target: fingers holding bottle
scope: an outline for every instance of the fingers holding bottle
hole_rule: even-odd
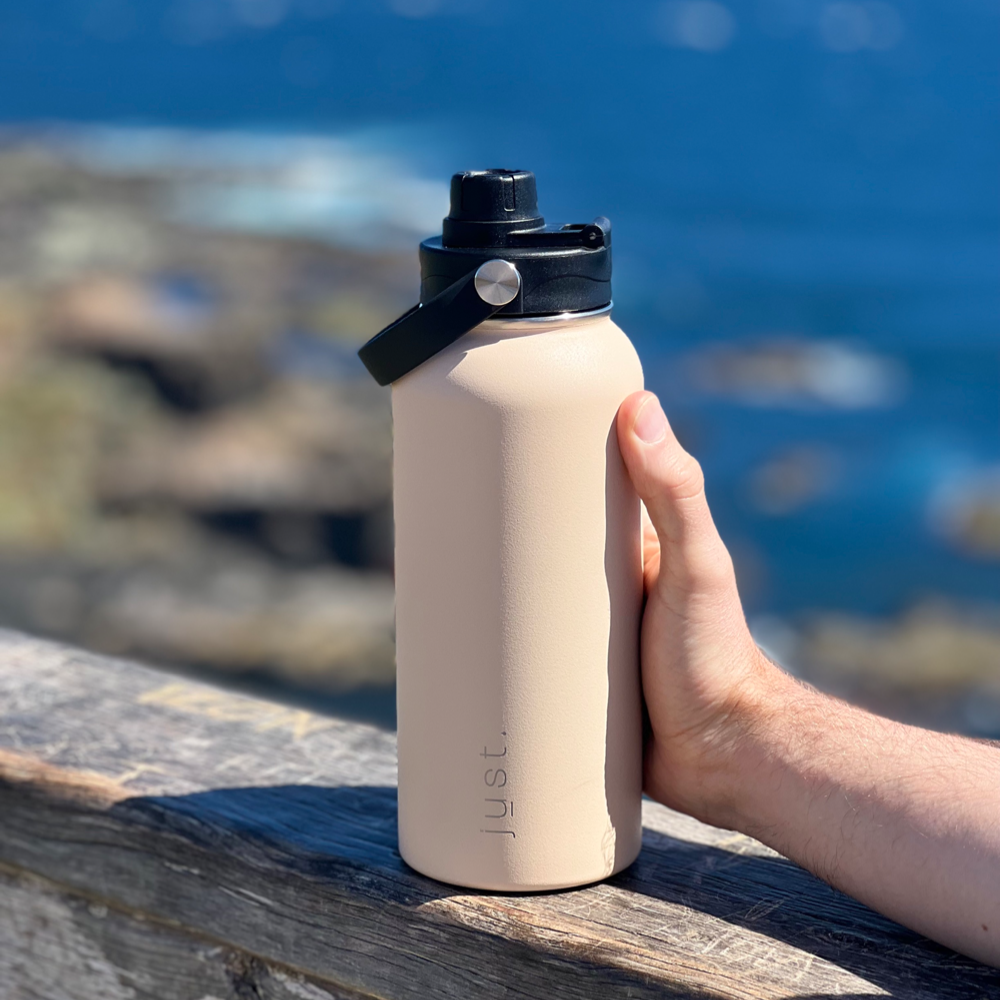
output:
[[[632,482],[645,506],[660,542],[661,562],[658,584],[662,596],[675,608],[695,595],[707,595],[719,591],[735,591],[735,578],[730,557],[715,527],[706,499],[704,475],[698,462],[679,443],[656,396],[648,392],[639,392],[627,398],[619,411],[618,426],[619,445]]]
[[[705,495],[704,478],[699,464],[679,443],[655,395],[643,391],[627,398],[617,416],[619,441],[625,465],[655,530],[656,540],[644,538],[645,569],[648,600],[643,617],[641,647],[643,689],[652,731],[646,750],[645,785],[652,797],[709,821],[720,818],[720,804],[732,800],[732,789],[739,785],[739,749],[745,732],[753,727],[771,667],[755,645],[745,622],[731,559],[713,521]]]

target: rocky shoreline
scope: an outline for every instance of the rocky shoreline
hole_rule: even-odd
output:
[[[279,697],[392,725],[394,673],[391,508],[391,427],[388,392],[372,384],[354,355],[359,344],[410,304],[418,278],[414,255],[387,242],[359,248],[316,236],[219,226],[210,211],[201,219],[184,192],[219,192],[310,184],[317,171],[219,162],[209,155],[96,166],[61,132],[0,135],[0,624],[254,688]],[[994,609],[930,601],[889,622],[818,611],[786,622],[763,618],[754,625],[759,641],[790,669],[819,686],[898,718],[1000,738],[1000,626]],[[804,361],[779,344],[763,358],[724,352],[699,373],[712,387],[759,395],[827,362],[813,352]],[[993,558],[998,550],[998,481],[985,479],[941,507],[949,536],[979,558]],[[819,473],[807,457],[761,468],[755,487],[768,511],[781,514],[817,488]],[[411,205],[413,218],[434,214],[435,206]],[[411,201],[423,196],[417,183],[404,192]]]
[[[0,622],[101,650],[236,677],[274,676],[299,688],[335,694],[367,685],[390,692],[393,676],[391,553],[391,431],[387,392],[370,383],[354,356],[357,345],[407,304],[417,277],[409,254],[346,249],[319,240],[219,231],[175,220],[168,209],[178,186],[204,180],[196,169],[101,173],[81,164],[57,143],[22,135],[0,144]]]

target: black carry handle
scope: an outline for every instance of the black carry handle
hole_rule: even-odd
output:
[[[492,304],[482,297],[476,286],[476,278],[482,268],[467,274],[428,301],[417,305],[373,337],[358,352],[360,359],[379,385],[388,385],[408,373],[501,309],[506,303]]]

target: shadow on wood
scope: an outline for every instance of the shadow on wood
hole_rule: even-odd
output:
[[[880,915],[783,858],[746,855],[645,830],[643,851],[637,863],[607,883],[633,895],[650,897],[708,915],[787,944],[834,963],[895,995],[907,987],[918,991],[931,966],[952,977],[962,976],[969,988],[1000,989],[1000,975],[972,960],[967,960]],[[383,902],[418,908],[435,899],[459,897],[505,898],[445,885],[414,873],[399,857],[396,844],[396,787],[324,787],[296,786],[218,789],[186,796],[127,799],[111,809],[162,830],[173,830],[210,851],[245,852],[249,844],[281,852],[282,864],[313,880],[344,879],[344,867],[356,866],[359,872],[397,872],[406,882],[386,878],[369,884]],[[534,896],[567,897],[566,891]],[[887,952],[893,955],[893,965],[886,967]],[[509,893],[511,899],[536,897]]]

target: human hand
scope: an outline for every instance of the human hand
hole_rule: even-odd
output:
[[[733,798],[740,780],[738,762],[741,745],[769,712],[770,703],[789,679],[763,655],[750,635],[737,589],[732,559],[717,531],[705,495],[705,480],[698,462],[681,447],[655,395],[640,391],[628,397],[618,412],[618,442],[630,477],[643,503],[643,559],[646,599],[641,638],[642,684],[652,732],[646,744],[644,786],[650,797],[720,827],[736,825]]]
[[[703,474],[698,462],[681,447],[655,395],[641,391],[630,396],[620,407],[617,424],[620,450],[633,483],[644,505],[644,567],[646,602],[641,633],[642,682],[652,732],[645,750],[644,788],[651,797],[709,822],[726,826],[740,745],[762,708],[765,690],[780,684],[784,675],[763,656],[751,637],[740,602],[732,560],[714,524],[705,495]]]
[[[776,668],[756,646],[746,626],[730,557],[712,521],[699,464],[679,445],[654,395],[642,391],[627,398],[618,412],[617,430],[621,454],[651,522],[644,525],[645,606],[641,637],[642,683],[652,731],[645,748],[644,787],[651,798],[712,824],[746,832],[886,915],[964,953],[1000,965],[1000,747],[919,729],[875,716],[815,691]]]

